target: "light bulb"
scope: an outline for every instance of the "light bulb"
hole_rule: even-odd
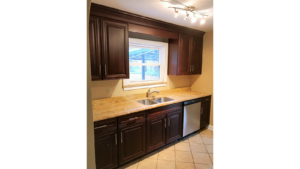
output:
[[[186,18],[185,16],[184,20],[188,20],[187,19],[189,15],[187,12]]]
[[[207,18],[208,16],[209,15],[204,15],[203,18]]]
[[[192,17],[192,18],[191,22],[194,23],[195,23],[197,19],[195,15]]]
[[[175,17],[179,16],[178,15],[178,10],[177,12],[175,8]]]
[[[200,24],[204,24],[205,23],[205,19],[201,19]]]

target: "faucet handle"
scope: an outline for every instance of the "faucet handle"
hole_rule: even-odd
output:
[[[149,87],[148,92],[150,92],[151,88],[150,89]]]

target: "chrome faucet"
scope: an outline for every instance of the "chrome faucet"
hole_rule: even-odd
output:
[[[159,93],[159,91],[155,90],[151,92],[150,93],[151,88],[148,89],[148,93],[147,97],[149,98],[151,94],[155,92]],[[154,95],[153,97],[155,97]]]

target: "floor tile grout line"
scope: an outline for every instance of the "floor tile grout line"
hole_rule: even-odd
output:
[[[205,146],[208,145],[214,145],[212,144],[205,144],[203,140],[203,145],[204,143],[205,148],[207,151],[207,153],[212,164],[213,166],[213,162],[209,154],[210,154],[208,151],[207,147]],[[202,135],[201,138],[203,137]],[[204,137],[207,138],[209,137]]]

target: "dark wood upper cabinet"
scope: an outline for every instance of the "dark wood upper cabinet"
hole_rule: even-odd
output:
[[[202,48],[203,42],[202,37],[196,37],[188,35],[183,34],[179,34],[179,39],[169,39],[169,50],[168,71],[168,75],[186,75],[197,74],[201,74],[202,66]]]
[[[101,19],[102,29],[101,28],[102,40],[103,60],[104,70],[103,79],[120,79],[129,78],[129,47],[128,28],[128,24],[126,23],[108,19]]]
[[[211,100],[211,96],[208,96],[201,99],[201,108],[200,123],[200,129],[206,128],[209,125],[210,121],[210,114]]]
[[[138,113],[132,114],[125,116],[120,117],[119,120],[119,129],[118,134],[120,139],[119,140],[119,163],[120,165],[125,163],[140,156],[145,154],[145,114],[143,111],[142,113]]]
[[[89,23],[89,36],[90,54],[91,72],[91,76],[93,81],[96,80],[102,80],[101,65],[101,57],[100,34],[100,18],[94,16],[90,16]]]
[[[190,45],[191,47],[190,42],[191,36],[180,34],[179,37],[179,49],[178,66],[178,75],[185,75],[190,74],[191,66],[191,59],[190,54],[191,56]]]
[[[176,111],[168,113],[167,116],[167,124],[166,139],[166,143],[169,143],[182,137],[182,111],[181,109]]]
[[[203,41],[203,37],[192,37],[190,43],[191,41],[191,62],[192,60],[191,64],[190,62],[192,69],[191,73],[194,74],[201,74],[202,72],[202,57]]]

